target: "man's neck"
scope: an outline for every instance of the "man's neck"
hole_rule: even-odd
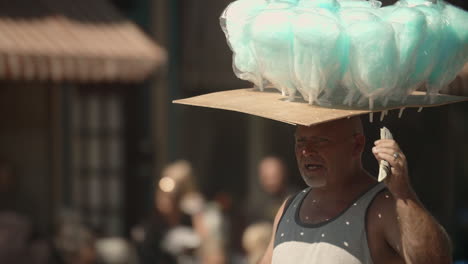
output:
[[[313,194],[315,198],[342,199],[354,198],[354,196],[368,189],[371,185],[375,184],[376,180],[366,171],[362,168],[353,171],[346,174],[337,175],[337,177],[330,177],[331,179],[324,187],[314,188]]]

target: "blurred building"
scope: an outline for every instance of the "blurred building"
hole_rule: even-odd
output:
[[[123,233],[127,194],[128,151],[132,149],[134,129],[125,129],[134,122],[132,115],[138,111],[137,99],[146,80],[155,78],[155,73],[166,62],[166,52],[143,32],[139,27],[124,16],[111,2],[103,0],[85,0],[75,1],[51,0],[31,1],[27,0],[13,1],[1,0],[0,8],[0,161],[10,169],[15,189],[2,204],[3,209],[15,210],[30,217],[41,231],[50,232],[60,209],[64,207],[75,208],[85,222],[105,234],[119,235]]]

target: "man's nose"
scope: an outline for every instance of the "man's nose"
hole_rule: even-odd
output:
[[[308,155],[316,154],[317,152],[317,151],[314,145],[312,144],[307,144],[302,148],[301,153],[304,156],[310,156]]]

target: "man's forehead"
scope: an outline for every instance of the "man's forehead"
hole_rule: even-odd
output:
[[[298,125],[295,134],[296,137],[316,137],[328,135],[332,135],[336,133],[336,129],[332,126],[328,125],[324,125],[320,124],[321,125],[306,126]]]
[[[296,137],[301,136],[337,136],[348,135],[357,132],[362,132],[362,126],[361,122],[359,118],[352,118],[350,119],[341,119],[333,121],[310,126],[306,126],[298,125],[296,129],[295,135]]]

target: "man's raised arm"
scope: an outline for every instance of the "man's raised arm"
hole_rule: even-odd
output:
[[[434,263],[441,264],[451,264],[451,250],[449,238],[442,226],[436,221],[424,207],[417,197],[410,184],[408,174],[406,158],[394,140],[380,140],[376,142],[373,152],[379,162],[383,159],[390,163],[392,174],[386,179],[386,183],[389,190],[393,197],[388,197],[381,205],[390,215],[384,226],[384,231],[386,240],[405,261],[406,263],[417,264],[429,264]]]

